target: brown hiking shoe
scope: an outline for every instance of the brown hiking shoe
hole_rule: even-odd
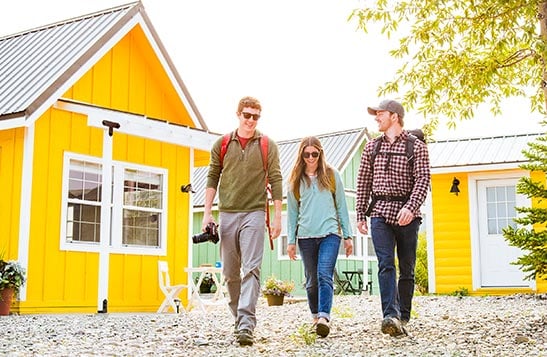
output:
[[[388,334],[393,337],[401,336],[402,335],[406,335],[406,332],[402,326],[402,325],[399,319],[394,317],[385,317],[382,322],[381,329],[382,333],[387,334]]]
[[[317,323],[316,326],[316,334],[321,337],[327,337],[330,331],[330,327],[328,321],[324,318],[320,318]]]
[[[252,331],[247,329],[243,329],[238,332],[237,340],[241,347],[242,346],[252,346],[254,342],[254,337],[253,339]]]

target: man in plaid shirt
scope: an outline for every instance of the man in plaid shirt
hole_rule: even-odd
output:
[[[414,274],[418,233],[421,222],[420,208],[426,198],[430,183],[430,166],[426,143],[411,137],[403,128],[404,108],[396,100],[383,100],[377,107],[368,107],[368,113],[375,116],[379,131],[383,133],[380,137],[367,143],[362,154],[357,180],[357,228],[363,234],[368,234],[366,216],[370,216],[370,232],[378,260],[378,275],[383,315],[381,331],[392,336],[406,335],[405,325],[409,321],[415,281]],[[407,158],[407,141],[414,139],[413,159]],[[399,269],[399,280],[396,280],[395,249],[396,247]],[[372,163],[376,140],[380,140],[380,147]]]

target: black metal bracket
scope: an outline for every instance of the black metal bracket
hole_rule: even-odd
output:
[[[110,137],[111,136],[113,135],[113,129],[118,129],[120,128],[120,124],[119,123],[106,120],[103,120],[102,123],[103,125],[108,127],[109,129],[108,133]]]

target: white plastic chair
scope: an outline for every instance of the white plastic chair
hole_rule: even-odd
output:
[[[188,285],[178,284],[180,285],[171,285],[169,273],[168,268],[168,263],[165,261],[158,261],[158,273],[160,290],[162,291],[165,296],[165,298],[162,303],[157,312],[157,313],[168,312],[170,306],[176,314],[185,308],[179,303],[179,307],[177,310],[177,305],[175,301],[180,293],[183,289],[188,288]]]

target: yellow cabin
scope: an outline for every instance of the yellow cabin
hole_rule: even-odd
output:
[[[536,181],[546,181],[545,174],[536,172],[530,172],[520,169],[519,165],[527,161],[521,151],[529,148],[527,143],[534,141],[541,134],[524,134],[503,136],[441,141],[429,144],[432,176],[430,202],[428,202],[427,223],[429,286],[430,292],[444,294],[465,290],[471,295],[497,295],[517,293],[547,292],[547,282],[543,280],[526,280],[519,266],[512,264],[523,253],[518,248],[509,246],[502,234],[502,228],[515,223],[511,220],[518,215],[514,207],[529,207],[533,205],[541,205],[545,208],[545,203],[532,202],[524,196],[517,193],[516,188],[519,179],[524,176],[530,176]]]
[[[208,163],[208,151],[215,137],[207,132],[207,127],[156,33],[140,1],[5,37],[0,39],[0,183],[3,198],[0,202],[0,250],[6,259],[17,259],[27,270],[27,282],[21,292],[15,309],[18,313],[155,311],[164,299],[158,285],[158,260],[168,260],[171,280],[186,284],[187,276],[183,269],[190,265],[191,197],[180,188],[192,181],[193,168]]]

